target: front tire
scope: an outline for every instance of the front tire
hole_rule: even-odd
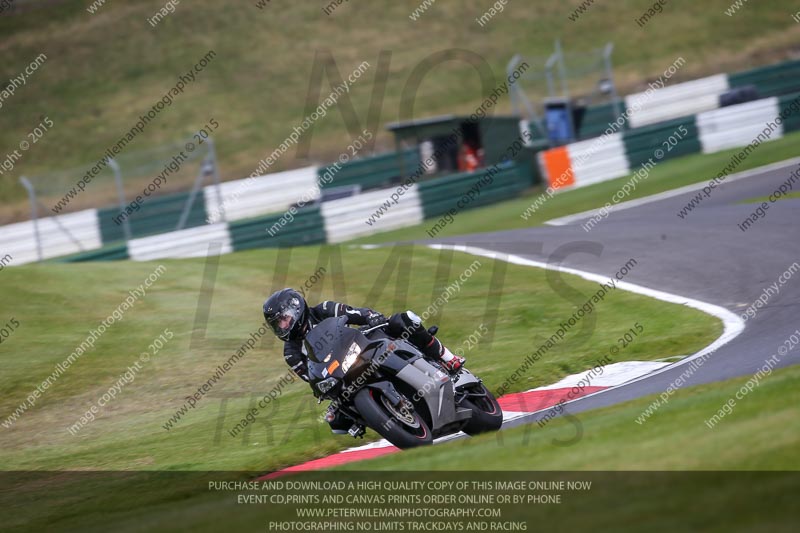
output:
[[[472,386],[467,389],[465,398],[461,401],[460,406],[472,410],[472,416],[467,423],[461,430],[468,435],[475,435],[486,432],[500,430],[503,420],[503,414],[500,405],[490,391],[482,384],[482,383]]]
[[[407,413],[405,415],[392,406],[380,391],[368,388],[364,388],[355,395],[354,403],[359,413],[368,426],[398,448],[405,449],[430,444],[433,440],[431,431],[424,419],[414,410]]]

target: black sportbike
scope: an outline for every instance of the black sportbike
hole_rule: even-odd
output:
[[[362,437],[367,426],[401,449],[429,444],[436,438],[461,431],[470,435],[499,429],[502,424],[502,411],[497,401],[478,378],[464,368],[451,376],[438,361],[425,358],[421,352],[404,338],[391,338],[385,332],[385,324],[372,327],[351,328],[347,324],[347,316],[325,319],[307,334],[305,340],[310,380],[320,400],[327,399],[333,401],[327,413],[330,417],[336,410],[353,424],[348,432],[353,437]],[[434,325],[429,331],[434,335],[437,329]]]

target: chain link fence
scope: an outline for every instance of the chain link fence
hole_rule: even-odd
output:
[[[210,137],[202,139],[195,136],[191,139],[138,151],[128,151],[98,163],[19,178],[27,191],[39,260],[54,255],[47,250],[48,242],[70,240],[80,252],[87,249],[85,233],[96,233],[98,237],[87,239],[93,243],[99,239],[101,245],[121,242],[148,235],[187,228],[205,224],[206,216],[204,187],[210,185],[219,194],[219,175],[213,141]],[[93,223],[95,227],[84,231],[84,227]],[[49,234],[44,236],[43,227]],[[97,247],[91,243],[88,248]]]

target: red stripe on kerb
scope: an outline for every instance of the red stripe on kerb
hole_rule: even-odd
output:
[[[271,473],[258,479],[270,479],[284,475],[291,472],[318,470],[358,461],[370,459],[400,451],[394,445],[381,448],[372,448],[361,450],[346,452],[342,452],[323,458],[314,460]]]
[[[607,388],[609,387],[593,387],[589,386],[575,394],[572,388],[567,387],[563,388],[531,391],[506,395],[497,400],[504,411],[530,413],[554,406],[562,400],[569,401]],[[378,448],[370,448],[362,450],[343,452],[290,467],[262,476],[259,480],[275,478],[293,472],[318,470],[359,461],[370,459],[397,452],[399,449],[393,446]]]
[[[572,392],[573,389],[568,387],[555,389],[537,390],[525,392],[509,394],[498,399],[498,402],[504,411],[530,413],[551,407],[557,404],[561,401],[570,401],[595,392],[605,389],[609,387],[597,387],[587,386],[575,393]]]

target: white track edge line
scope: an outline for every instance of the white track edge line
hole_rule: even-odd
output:
[[[713,342],[701,350],[674,363],[624,383],[607,388],[567,402],[564,405],[577,401],[646,379],[688,363],[698,358],[715,351],[735,338],[745,329],[745,323],[738,315],[720,306],[646,287],[623,281],[616,280],[616,287],[634,293],[671,303],[679,304],[694,308],[720,319],[723,323],[724,329],[722,334]],[[448,249],[520,265],[529,266],[572,274],[587,280],[601,283],[609,281],[609,277],[568,267],[557,266],[525,258],[519,255],[509,254],[471,246],[459,245],[431,244],[427,247],[434,249]],[[533,414],[550,409],[546,408],[527,414]]]
[[[718,318],[723,322],[724,330],[721,336],[700,351],[678,361],[626,382],[597,391],[564,403],[566,405],[651,377],[689,362],[708,353],[715,351],[732,340],[744,330],[745,322],[737,315],[719,306],[626,282],[617,280],[616,287],[631,292],[644,295],[667,302],[680,304],[700,310]],[[559,271],[575,275],[587,280],[603,283],[611,279],[605,276],[567,267],[556,266],[514,255],[471,246],[459,245],[431,244],[426,247],[437,250],[448,249],[472,255],[480,256],[515,264]],[[553,406],[522,414],[504,421],[507,422],[546,411]],[[336,454],[352,452],[367,447],[372,443],[348,448]],[[388,446],[375,445],[376,448],[383,448]],[[458,434],[445,436],[453,438]]]

